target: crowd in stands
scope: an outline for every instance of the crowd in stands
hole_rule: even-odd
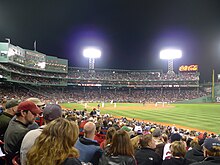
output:
[[[7,63],[5,64],[0,64],[0,68],[1,68],[7,71],[24,75],[26,74],[27,75],[42,77],[59,78],[66,78],[67,76],[67,74],[65,73],[61,73],[45,71],[35,69],[35,70],[30,68],[26,68],[15,65],[14,65]]]
[[[160,71],[128,71],[116,70],[118,71],[110,70],[96,70],[96,72],[88,72],[88,70],[81,70],[73,68],[69,68],[68,76],[71,78],[76,79],[88,79],[103,80],[107,80],[126,81],[152,81],[188,81],[186,80],[195,81],[199,81],[199,74],[195,72],[185,72],[177,74],[172,75],[164,73],[163,73]]]
[[[76,80],[98,80],[102,82],[105,81],[120,81],[124,82],[131,81],[141,81],[139,82],[148,81],[163,81],[183,81],[198,82],[199,80],[199,73],[195,72],[179,72],[181,73],[171,75],[166,73],[162,73],[162,71],[143,71],[121,70],[111,70],[101,69],[97,70],[94,72],[89,72],[88,69],[76,68],[69,68],[68,73],[60,73],[57,71],[51,72],[53,71],[48,71],[44,70],[27,68],[25,67],[21,67],[21,66],[8,63],[0,63],[0,68],[8,72],[16,73],[25,76],[45,77],[46,78],[68,78],[70,82]]]
[[[42,77],[29,76],[25,76],[18,74],[13,74],[15,73],[11,74],[11,79],[12,81],[16,81],[20,82],[27,83],[27,82],[33,84],[31,83],[37,84],[41,85],[39,84],[49,85],[47,84],[54,85],[61,85],[59,84],[63,85],[62,84],[66,85],[67,84],[67,80],[63,79],[60,79],[56,78],[50,79]]]
[[[104,102],[109,102],[112,100],[116,102],[134,102],[138,103],[143,102],[153,103],[160,102],[174,102],[195,99],[209,94],[201,90],[195,89],[156,89],[152,89],[146,90],[126,88],[118,89],[109,89],[105,88],[101,89],[96,87],[90,88],[92,87],[53,87],[49,86],[45,87],[38,87],[30,86],[24,85],[26,86],[18,86],[14,87],[8,86],[1,86],[2,90],[0,92],[1,96],[7,96],[10,98],[17,98],[19,99],[25,97],[27,98],[37,94],[37,97],[43,98],[45,100],[52,100],[59,103],[66,102],[95,102],[99,101]]]
[[[86,110],[64,110],[57,104],[45,104],[45,100],[36,98],[29,98],[24,100],[10,99],[3,99],[1,103],[4,110],[0,115],[0,134],[1,140],[0,163],[30,165],[40,165],[44,164],[53,165],[89,164],[98,165],[118,164],[129,165],[142,165],[146,164],[153,165],[187,165],[220,164],[220,136],[214,133],[200,132],[192,130],[179,128],[174,126],[167,126],[155,123],[146,122],[132,119],[114,117],[108,114],[100,114],[99,105],[90,112]],[[45,121],[36,123],[37,119]]]

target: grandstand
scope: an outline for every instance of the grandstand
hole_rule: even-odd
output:
[[[193,70],[186,69],[187,66],[181,66],[179,73],[171,75],[163,72],[162,70],[130,70],[108,69],[95,69],[95,72],[89,72],[87,68],[68,67],[68,60],[46,55],[37,51],[27,50],[11,44],[2,42],[0,45],[0,73],[1,89],[1,95],[8,95],[10,92],[10,97],[29,97],[32,93],[48,100],[55,100],[59,102],[71,102],[86,101],[90,102],[100,101],[109,102],[110,100],[114,100],[118,102],[150,102],[154,103],[159,102],[171,102],[186,101],[203,97],[202,101],[207,101],[206,97],[211,94],[203,90],[199,83],[199,75],[198,68]]]

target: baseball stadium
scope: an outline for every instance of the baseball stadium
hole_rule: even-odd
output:
[[[212,83],[200,84],[200,74],[198,65],[192,64],[179,66],[178,72],[173,70],[173,59],[177,57],[171,54],[177,50],[167,50],[165,58],[168,62],[168,71],[159,70],[130,70],[99,68],[94,67],[95,59],[101,55],[99,50],[88,48],[82,54],[89,59],[89,68],[72,67],[68,65],[68,60],[44,54],[35,50],[29,50],[14,45],[9,42],[0,42],[0,94],[1,98],[0,111],[0,164],[18,165],[35,164],[43,164],[38,160],[52,164],[72,164],[87,164],[91,165],[106,164],[106,148],[110,145],[109,152],[113,146],[120,146],[132,154],[132,162],[127,164],[138,164],[143,158],[138,156],[147,141],[159,163],[172,161],[170,157],[170,150],[175,144],[182,145],[184,159],[190,163],[204,159],[203,151],[200,152],[201,159],[187,157],[186,151],[195,150],[196,146],[201,148],[200,142],[204,142],[204,145],[208,145],[210,140],[215,141],[219,138],[220,112],[220,85],[214,81],[214,70]],[[62,149],[65,156],[56,160]],[[64,147],[69,144],[70,153]],[[107,162],[117,162],[118,158],[114,160],[107,160]],[[163,50],[160,55],[164,60]],[[22,140],[16,141],[20,135]],[[123,162],[121,158],[117,165]],[[55,157],[50,155],[54,152]],[[149,161],[153,161],[150,156]],[[194,142],[198,145],[193,146]]]
[[[220,122],[219,118],[220,114],[220,84],[214,81],[214,77],[212,83],[200,84],[200,78],[199,65],[191,64],[179,66],[179,70],[174,72],[172,65],[172,61],[168,60],[168,71],[158,70],[126,70],[118,69],[96,68],[94,66],[95,57],[89,57],[89,68],[83,68],[68,66],[68,60],[45,54],[34,50],[30,50],[16,46],[10,43],[0,42],[0,84],[1,108],[4,109],[4,103],[12,99],[18,99],[22,101],[31,98],[37,98],[46,104],[57,104],[61,105],[63,112],[63,116],[75,115],[74,117],[79,120],[88,119],[97,122],[101,118],[107,118],[107,124],[111,125],[115,122],[120,124],[127,123],[137,124],[133,127],[140,126],[142,128],[135,133],[153,130],[157,127],[173,130],[178,129],[180,133],[187,135],[192,134],[196,136],[204,132],[210,136],[217,137],[220,132]],[[92,115],[93,110],[99,118],[95,119]],[[84,116],[87,112],[90,116]],[[40,119],[35,121],[40,123]]]

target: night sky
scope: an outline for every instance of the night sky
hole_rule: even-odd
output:
[[[215,68],[216,74],[220,72],[220,0],[118,0],[42,0],[19,0],[15,1],[9,0],[0,0],[0,42],[7,42],[4,38],[10,38],[12,44],[28,49],[33,49],[33,44],[36,39],[37,43],[37,51],[69,60],[69,66],[78,67],[88,67],[88,60],[82,56],[82,49],[86,46],[98,46],[102,51],[102,55],[101,59],[96,60],[95,67],[98,68],[123,69],[135,69],[139,70],[150,69],[161,69],[167,73],[167,61],[159,59],[159,53],[161,49],[168,47],[180,48],[183,52],[183,57],[174,61],[174,70],[177,72],[180,65],[198,64],[202,82],[204,81],[211,81],[211,71]]]

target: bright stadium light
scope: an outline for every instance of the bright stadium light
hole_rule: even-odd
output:
[[[173,61],[174,59],[181,58],[182,56],[182,51],[178,49],[163,49],[165,50],[161,50],[160,53],[160,59],[164,59],[168,60],[168,72],[166,73],[171,74],[175,74],[173,70]]]
[[[101,51],[99,49],[92,47],[87,47],[89,48],[85,48],[83,51],[83,53],[84,57],[89,58],[100,58],[101,56]]]
[[[163,49],[160,53],[160,58],[163,59],[172,59],[181,58],[182,56],[182,51],[177,49],[165,49],[164,51]]]
[[[94,47],[88,47],[83,50],[83,55],[84,57],[89,58],[89,69],[90,71],[94,71],[94,66],[95,60],[96,58],[100,58],[101,56],[101,50],[98,49]]]

